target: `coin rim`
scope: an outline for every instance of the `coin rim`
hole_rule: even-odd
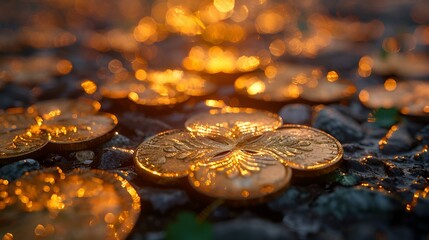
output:
[[[309,169],[299,168],[294,167],[292,166],[288,166],[293,169],[294,173],[294,176],[301,177],[314,177],[326,174],[338,168],[338,166],[342,163],[344,151],[342,145],[336,138],[329,134],[321,130],[311,127],[303,125],[297,124],[284,124],[283,126],[277,129],[278,130],[289,128],[297,128],[308,129],[324,135],[328,137],[333,140],[337,147],[338,151],[337,155],[335,157],[332,161],[332,162],[322,167]]]

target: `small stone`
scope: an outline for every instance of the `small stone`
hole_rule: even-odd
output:
[[[132,147],[133,145],[132,141],[128,138],[120,134],[116,133],[109,141],[103,144],[104,149],[105,148],[114,147]]]
[[[373,191],[363,188],[337,188],[334,192],[320,196],[315,202],[315,210],[320,214],[324,216],[328,215],[332,215],[340,220],[349,219],[362,219],[377,216],[393,217],[396,212],[401,210],[402,204],[388,195],[378,191]]]
[[[6,165],[0,168],[0,177],[1,179],[5,179],[9,181],[13,181],[17,179],[23,175],[26,172],[37,170],[41,168],[39,163],[36,160],[32,159],[26,159],[20,161],[9,164]]]
[[[389,177],[395,177],[402,176],[403,174],[402,170],[395,165],[394,163],[386,161],[385,163],[384,161],[384,167],[386,172]]]
[[[100,159],[100,163],[98,168],[108,170],[117,169],[115,168],[121,167],[127,164],[131,163],[133,157],[134,151],[134,150],[122,148],[112,147],[110,148],[104,148]]]
[[[286,228],[281,225],[270,222],[265,220],[253,218],[249,219],[250,218],[243,219],[239,219],[218,223],[214,225],[213,229],[214,235],[214,239],[236,239],[257,240],[262,239],[266,240],[270,240],[297,239],[297,236]]]
[[[76,152],[75,156],[76,160],[80,162],[85,164],[89,164],[92,163],[95,156],[95,153],[93,151],[85,150],[87,151],[82,151]]]
[[[405,126],[401,125],[395,125],[397,126],[392,126],[392,127],[386,135],[381,142],[380,149],[383,154],[386,154],[391,155],[396,154],[410,150],[414,145],[414,140],[407,130]]]
[[[361,178],[358,176],[354,174],[352,174],[338,173],[335,177],[335,181],[339,183],[343,186],[350,187],[350,186],[354,186],[358,184]]]
[[[118,121],[123,125],[136,133],[136,135],[142,138],[146,138],[167,130],[172,129],[172,127],[167,124],[156,119],[149,118],[144,115],[140,113],[132,112],[124,113]]]
[[[268,205],[272,210],[276,211],[281,209],[282,210],[293,209],[298,208],[298,207],[303,205],[303,203],[308,202],[311,200],[311,195],[309,192],[297,187],[291,187],[284,193],[278,198],[268,203]]]
[[[184,191],[177,189],[159,189],[146,187],[138,190],[138,192],[142,199],[147,201],[151,203],[152,207],[157,211],[161,213],[165,213],[169,210],[175,207],[184,205],[189,201],[189,197]]]
[[[311,120],[312,113],[312,109],[310,106],[303,104],[290,104],[285,106],[280,109],[279,114],[282,118],[284,122],[284,123],[297,124],[310,124]]]
[[[325,107],[319,111],[316,117],[313,127],[323,130],[337,138],[341,143],[347,143],[361,140],[364,136],[363,131],[357,122],[351,118],[342,114],[334,108],[329,107]]]

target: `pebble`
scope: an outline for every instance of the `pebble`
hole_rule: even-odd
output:
[[[346,143],[353,142],[361,140],[364,136],[362,129],[356,121],[349,117],[340,113],[339,111],[333,108],[329,107],[325,107],[319,111],[315,119],[313,127],[317,128],[326,132],[332,135],[336,138],[342,143]]]
[[[33,159],[24,159],[26,160],[21,160],[16,162],[5,165],[4,166],[0,168],[0,177],[1,179],[5,179],[9,181],[13,181],[19,178],[20,177],[26,172],[37,170],[41,169],[40,163]]]
[[[385,154],[392,155],[407,151],[411,149],[415,144],[415,140],[414,139],[409,133],[404,125],[394,125],[384,139],[386,139],[386,140],[385,144],[381,144],[380,147],[382,153]],[[397,129],[395,130],[392,129]]]
[[[310,124],[312,115],[312,109],[310,106],[303,104],[289,104],[281,108],[278,114],[282,117],[284,123],[295,124],[301,124],[306,125]]]
[[[181,206],[189,202],[189,198],[185,191],[177,189],[160,189],[147,187],[137,190],[142,199],[147,201],[151,203],[152,207],[157,211],[163,214],[177,206]]]
[[[378,191],[373,191],[363,188],[337,188],[334,192],[320,196],[315,202],[315,211],[324,216],[332,216],[340,220],[351,219],[361,219],[374,217],[378,216],[391,217],[402,208],[401,203],[388,195]]]
[[[131,163],[133,158],[134,150],[122,148],[110,147],[112,148],[104,148],[102,151],[98,168],[106,170],[112,170],[126,165]]]
[[[215,224],[213,228],[214,234],[214,239],[223,239],[221,240],[234,239],[259,240],[259,239],[270,240],[297,239],[297,235],[291,231],[281,225],[277,224],[264,220],[256,218],[252,218],[240,219],[241,218]]]

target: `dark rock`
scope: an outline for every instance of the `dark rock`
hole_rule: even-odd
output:
[[[103,150],[100,158],[100,162],[98,168],[108,170],[117,168],[125,165],[131,163],[133,156],[134,151],[129,149],[124,148],[120,148],[112,147],[110,148],[104,148]]]
[[[103,144],[104,149],[105,148],[114,147],[118,147],[122,148],[127,147],[132,147],[134,146],[131,140],[128,138],[120,134],[115,134],[109,141]]]
[[[377,191],[372,191],[362,188],[338,188],[333,192],[319,197],[315,202],[315,211],[324,216],[333,216],[339,220],[352,219],[361,219],[371,217],[392,217],[395,212],[401,210],[401,203],[397,201],[388,195]]]
[[[118,168],[111,171],[111,172],[116,173],[122,177],[129,182],[133,182],[137,180],[138,179],[139,181],[139,177],[134,167],[135,166],[125,166],[127,167]],[[135,187],[137,187],[136,185]]]
[[[311,200],[311,194],[303,189],[295,187],[291,187],[284,193],[278,198],[268,203],[268,205],[271,209],[275,211],[280,210],[284,210],[297,208],[304,205],[302,204]]]
[[[422,144],[429,145],[429,125],[426,126],[419,131],[416,136],[416,139],[422,143]]]
[[[323,130],[337,138],[341,143],[347,143],[361,140],[364,136],[363,132],[361,128],[357,122],[351,118],[342,114],[333,108],[325,107],[319,111],[316,117],[313,127]]]
[[[350,106],[338,105],[333,105],[334,109],[335,108],[342,113],[342,114],[351,116],[354,119],[359,122],[365,122],[368,118],[368,116],[371,110],[370,110],[362,105],[359,101],[351,101],[349,105]]]
[[[402,170],[395,165],[394,163],[385,161],[387,162],[384,162],[384,167],[387,174],[391,177],[395,177],[402,176],[403,174]]]
[[[396,125],[398,126],[393,126],[389,132],[384,139],[387,141],[380,145],[381,153],[391,155],[396,154],[410,150],[414,145],[414,140],[407,130],[403,125]]]
[[[215,224],[213,228],[214,234],[214,239],[230,240],[237,240],[241,239],[246,240],[257,240],[261,239],[268,240],[273,240],[277,239],[281,240],[286,239],[296,239],[297,237],[294,233],[290,231],[286,228],[278,224],[273,223],[265,220],[252,218],[254,219],[237,219],[230,221]]]
[[[429,219],[429,197],[427,194],[426,197],[422,197],[418,199],[416,204],[413,210],[413,212],[416,216]]]
[[[310,124],[311,120],[312,113],[312,109],[310,106],[302,104],[288,104],[290,105],[286,105],[280,109],[279,114],[282,118],[284,122],[284,123],[297,124]]]
[[[335,181],[337,182],[343,186],[354,186],[358,184],[361,179],[358,175],[354,174],[348,174],[339,172],[335,177]]]
[[[27,159],[9,164],[6,165],[0,168],[0,178],[5,179],[9,181],[13,181],[17,179],[23,175],[26,172],[37,170],[41,168],[39,163],[36,160],[32,159]]]
[[[290,230],[291,229],[298,234],[301,239],[305,239],[309,234],[314,234],[319,232],[321,228],[321,223],[320,219],[315,216],[310,216],[312,215],[307,212],[309,211],[303,211],[301,212],[288,214],[287,212],[283,219],[283,224],[287,226]]]
[[[136,135],[143,137],[141,138],[146,138],[167,130],[172,129],[172,127],[167,124],[156,119],[149,118],[140,113],[134,112],[129,112],[123,114],[119,120],[121,124],[125,126],[136,133]]]
[[[189,200],[188,195],[184,191],[176,189],[158,189],[149,187],[145,187],[137,191],[142,199],[147,201],[151,203],[152,207],[158,212],[165,213],[169,210],[175,207],[185,205]]]
[[[362,124],[362,128],[366,135],[371,138],[375,138],[379,139],[385,136],[388,131],[388,129],[381,127],[374,122],[366,122]]]

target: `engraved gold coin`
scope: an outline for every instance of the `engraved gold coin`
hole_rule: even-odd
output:
[[[189,183],[195,190],[209,197],[219,199],[226,199],[228,203],[237,204],[241,204],[261,202],[267,199],[267,196],[274,194],[286,188],[290,183],[292,175],[291,169],[278,162],[272,162],[259,171],[247,176],[243,176],[229,177],[221,171],[213,171],[210,166],[195,166],[191,169],[193,170],[189,175]]]
[[[320,130],[302,125],[287,124],[273,132],[271,139],[266,141],[273,143],[269,148],[280,150],[281,152],[286,153],[280,161],[293,169],[294,169],[294,176],[308,176],[312,177],[328,173],[337,168],[341,162],[343,154],[343,149],[341,143],[332,136]]]
[[[278,129],[275,125],[258,128],[243,128],[240,119],[258,119],[259,111],[242,115],[230,117],[230,112],[195,117],[203,122],[191,120],[187,130],[172,130],[157,135],[143,142],[136,150],[134,160],[138,170],[142,175],[151,176],[172,180],[187,176],[190,183],[196,191],[211,197],[219,198],[232,202],[252,202],[277,192],[289,185],[292,170],[298,176],[316,176],[330,172],[339,166],[343,153],[341,145],[337,140],[328,134],[316,129],[299,125],[284,125]],[[229,124],[221,124],[225,122]]]
[[[227,107],[222,109],[214,109],[209,112],[197,114],[188,119],[185,123],[185,127],[190,131],[222,131],[218,134],[222,134],[227,132],[235,126],[240,128],[241,131],[251,132],[260,131],[270,131],[282,126],[282,119],[277,114],[266,111],[247,108],[237,108]]]
[[[54,119],[45,121],[41,127],[45,131],[50,134],[50,143],[55,149],[64,150],[78,150],[91,147],[92,146],[100,144],[110,138],[112,133],[118,122],[117,118],[114,115],[106,113],[99,113],[92,115],[79,115],[66,118],[54,118]]]
[[[41,117],[45,120],[49,120],[55,118],[64,118],[72,117],[77,115],[90,114],[97,112],[101,108],[101,104],[99,102],[89,99],[81,98],[79,99],[57,99],[40,102],[33,105],[28,108],[28,112],[31,114],[36,115]]]
[[[29,126],[38,124],[35,117],[25,113],[25,109],[21,108],[4,113],[0,113],[0,133],[5,133],[16,130],[23,130],[28,128]]]
[[[6,163],[13,160],[30,156],[43,148],[49,141],[48,135],[40,130],[39,124],[34,117],[31,116],[22,111],[0,114],[0,162]]]
[[[4,190],[0,202],[0,236],[4,236],[6,233],[18,239],[125,239],[134,226],[140,213],[140,199],[135,189],[124,179],[116,174],[98,170],[75,170],[65,175],[60,169],[51,168],[40,171],[31,172],[12,183],[1,184],[0,189]],[[0,183],[5,182],[0,179]]]

